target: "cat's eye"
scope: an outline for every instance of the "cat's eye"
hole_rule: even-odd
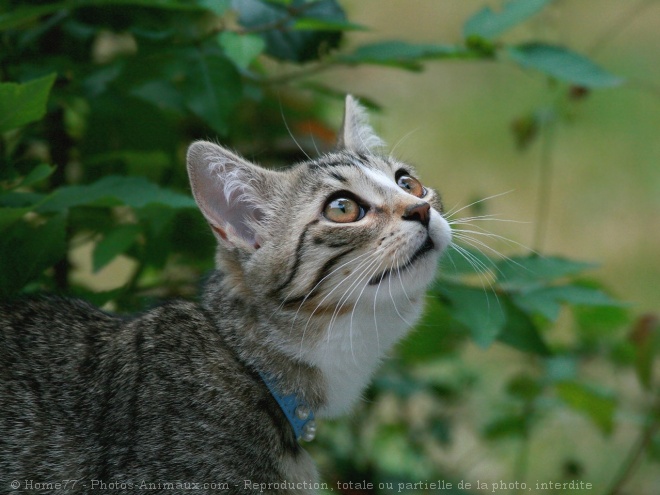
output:
[[[410,194],[420,198],[424,197],[427,193],[426,189],[422,186],[421,182],[415,178],[409,175],[404,171],[399,171],[396,175],[396,179],[397,185]]]
[[[330,199],[325,205],[323,213],[326,219],[336,223],[346,223],[355,222],[363,218],[367,210],[359,204],[355,199],[348,197],[336,197]]]

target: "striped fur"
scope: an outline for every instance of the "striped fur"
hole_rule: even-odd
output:
[[[422,310],[424,291],[433,278],[438,257],[451,240],[437,194],[429,188],[423,198],[413,196],[397,185],[397,173],[415,174],[410,166],[379,152],[382,143],[366,120],[366,112],[349,96],[338,151],[281,171],[266,170],[217,145],[206,142],[193,142],[188,153],[188,167],[193,193],[218,242],[217,268],[207,281],[199,304],[173,301],[128,319],[108,314],[79,301],[47,298],[0,302],[0,493],[6,492],[11,480],[81,479],[90,489],[92,481],[228,483],[223,493],[259,493],[259,484],[246,489],[245,483],[316,482],[315,464],[295,440],[287,421],[258,375],[268,373],[284,394],[297,393],[312,406],[318,419],[347,413],[359,397],[384,354],[414,325]],[[364,217],[352,223],[334,223],[322,214],[327,201],[340,192],[357,200],[366,208]],[[269,489],[269,493],[314,493],[298,488]],[[417,208],[429,216],[409,214]]]

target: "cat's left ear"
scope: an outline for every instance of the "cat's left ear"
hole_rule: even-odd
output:
[[[345,101],[345,107],[343,124],[338,136],[338,148],[357,152],[368,153],[377,152],[386,145],[381,138],[376,135],[368,120],[368,115],[366,110],[352,95],[347,95]]]
[[[272,176],[275,172],[264,169],[250,163],[228,150],[212,143],[198,140],[189,147],[187,155],[187,168],[194,197],[203,214],[221,243],[227,243],[231,246],[252,250],[259,249],[261,242],[259,231],[260,223],[266,215],[267,201],[265,192],[268,188],[268,182],[274,180]]]

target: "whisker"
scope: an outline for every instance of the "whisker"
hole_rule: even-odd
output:
[[[311,320],[316,312],[323,304],[326,299],[331,296],[333,292],[339,288],[343,283],[351,279],[345,278],[339,281],[330,291],[317,305],[310,315],[303,329],[303,333],[301,341],[301,352],[302,354],[304,336],[307,329]],[[370,255],[366,259],[361,261],[358,265],[355,270],[360,270],[364,266],[371,263],[371,258],[376,256],[379,253],[376,251],[372,253],[365,253]]]
[[[489,278],[485,276],[485,273],[492,273],[484,263],[467,250],[452,243],[452,247],[473,266],[474,266],[470,260],[471,257],[476,262],[478,266],[482,266],[486,271],[475,270],[481,280],[485,281],[496,299],[499,307],[501,308],[501,304],[493,283]],[[486,297],[487,307],[490,311],[490,300],[488,297],[488,292],[482,281],[482,288]]]
[[[485,249],[491,252],[499,258],[511,263],[524,270],[528,270],[528,269],[508,256],[487,245],[481,240],[470,237],[459,232],[454,234],[454,237],[478,249],[481,248]],[[498,268],[498,272],[503,273],[499,270]]]
[[[509,194],[515,190],[513,189],[508,191],[490,196],[473,202],[465,206],[464,206],[457,210],[454,208],[448,212],[444,214],[445,218],[449,218],[454,215],[466,209],[482,202]]]
[[[395,311],[401,320],[408,326],[412,326],[412,324],[405,319],[401,314],[398,309],[396,305],[396,302],[392,294],[391,286],[391,282],[392,276],[388,276],[388,289],[391,301],[392,301],[393,307]],[[396,260],[394,260],[391,265],[390,268],[391,271],[394,270],[394,265],[396,262]]]
[[[400,266],[401,262],[398,258],[397,255],[399,250],[398,248],[395,252],[393,257],[397,260],[397,265],[396,270],[401,287],[403,292],[411,307],[413,306],[413,304],[408,295],[403,283]]]
[[[408,138],[413,134],[418,131],[422,127],[418,127],[414,129],[413,129],[405,134],[402,138],[399,139],[395,145],[391,148],[390,152],[390,156],[394,156],[395,151],[400,144],[401,144]]]
[[[532,249],[518,242],[508,238],[488,231],[477,226],[472,226],[481,230],[478,230],[454,229],[453,234],[472,234],[487,237],[493,238],[504,242],[510,245],[515,245],[524,249],[532,252],[536,254]]]
[[[305,151],[296,139],[294,135],[291,131],[285,117],[281,100],[279,100],[280,111],[283,122],[288,133],[296,145],[300,150],[307,158],[308,160],[312,160],[312,159]]]

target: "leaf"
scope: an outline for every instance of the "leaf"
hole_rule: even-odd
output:
[[[558,397],[574,410],[586,414],[603,433],[608,434],[612,432],[614,424],[614,415],[617,401],[611,393],[574,381],[559,382],[555,387]]]
[[[426,60],[446,58],[477,58],[475,52],[460,46],[437,44],[415,44],[402,41],[383,41],[357,47],[352,53],[342,55],[338,57],[338,61],[349,64],[373,64],[397,67],[412,70],[420,70],[422,66],[420,62]]]
[[[432,290],[449,302],[451,317],[469,329],[472,338],[476,344],[484,348],[489,346],[498,336],[502,330],[506,319],[504,311],[496,295],[483,288],[474,288],[457,284],[439,283]]]
[[[242,90],[240,78],[233,64],[223,56],[204,53],[196,49],[191,56],[191,63],[182,88],[186,106],[195,114],[203,120],[216,132],[222,135],[226,135],[229,125],[229,119],[231,112],[242,96]]]
[[[344,11],[336,0],[321,0],[313,2],[307,2],[303,0],[294,0],[286,5],[279,3],[266,3],[256,0],[233,0],[233,6],[239,13],[239,23],[247,29],[261,32],[266,44],[266,53],[275,58],[302,63],[308,61],[319,59],[323,53],[338,46],[342,32],[335,29],[329,30],[325,28],[318,30],[299,30],[295,27],[297,19],[306,19],[302,24],[316,21],[327,26],[332,25],[336,26],[347,23]]]
[[[54,73],[22,84],[12,83],[0,83],[0,133],[16,128],[41,119],[46,114],[46,105],[57,74]]]
[[[0,297],[7,297],[18,292],[28,283],[39,277],[42,272],[66,255],[66,214],[59,214],[47,220],[45,224],[35,227],[25,222],[16,222],[0,236],[0,287]]]
[[[526,435],[528,418],[526,416],[518,414],[512,414],[493,419],[483,427],[482,433],[487,440],[496,440],[504,438],[517,437],[522,437]]]
[[[441,277],[459,278],[466,275],[478,275],[484,271],[486,267],[491,268],[493,262],[487,255],[475,249],[472,249],[461,246],[461,250],[448,250],[441,259],[440,271]]]
[[[19,7],[7,12],[0,14],[0,31],[16,28],[35,20],[44,15],[50,14],[66,7],[66,3],[52,3],[47,5],[31,6],[27,7],[25,6]]]
[[[560,301],[555,298],[551,289],[545,288],[536,291],[532,291],[520,294],[514,294],[512,297],[513,302],[522,310],[529,314],[537,314],[542,316],[549,321],[554,322],[558,319],[561,309]]]
[[[42,181],[49,177],[55,171],[57,167],[47,164],[40,164],[30,171],[17,186],[12,189],[27,187]]]
[[[557,257],[549,257],[533,255],[526,257],[515,257],[499,262],[497,266],[498,281],[499,285],[508,290],[530,289],[564,277],[575,275],[596,266],[594,264]]]
[[[506,301],[506,321],[500,334],[498,335],[497,340],[523,352],[532,353],[544,356],[550,355],[551,353],[547,345],[541,336],[538,329],[530,317],[512,304]]]
[[[364,31],[368,29],[365,26],[343,20],[331,20],[318,18],[305,17],[296,19],[293,25],[293,29],[300,31],[306,30],[327,31]]]
[[[140,208],[152,204],[160,204],[173,208],[196,208],[193,198],[176,192],[161,188],[142,177],[131,177],[109,176],[91,184],[61,187],[43,201],[35,210],[40,213],[57,212],[64,211],[70,208],[84,205],[89,206],[113,206],[124,205],[136,208]]]
[[[542,386],[538,379],[537,379],[525,374],[518,374],[509,381],[507,385],[507,392],[512,396],[525,401],[532,401],[542,393]]]
[[[93,271],[97,272],[113,260],[117,256],[127,251],[135,242],[141,231],[140,225],[130,224],[128,225],[122,225],[105,234],[103,238],[95,246],[92,259]]]
[[[400,343],[397,348],[397,354],[404,363],[411,364],[432,360],[448,355],[456,351],[456,347],[466,339],[465,330],[452,317],[449,308],[434,299],[430,299],[427,303],[422,319],[417,326],[417,330],[411,335]]]
[[[527,43],[508,48],[508,53],[512,60],[522,67],[535,69],[556,79],[586,88],[601,88],[618,86],[623,83],[624,79],[605,70],[587,58],[563,47],[541,43]]]
[[[497,37],[506,31],[525,21],[543,9],[543,8],[553,0],[513,0],[506,3],[500,12],[494,12],[490,7],[486,7],[476,13],[467,20],[463,28],[463,35],[466,39],[472,36],[476,36],[484,39],[491,40]]]
[[[218,37],[219,42],[228,58],[240,68],[244,69],[248,67],[253,60],[264,51],[266,44],[262,37],[254,34],[241,34],[229,31],[223,31]]]
[[[560,286],[546,287],[525,292],[513,295],[513,300],[517,306],[528,312],[540,314],[550,321],[555,322],[559,315],[562,302],[571,305],[588,306],[621,307],[622,303],[616,301],[599,289],[574,285],[562,285]]]
[[[578,373],[578,364],[577,359],[574,355],[562,354],[558,354],[545,360],[545,374],[549,381],[556,382],[568,381],[576,377]]]
[[[30,208],[21,208],[7,207],[5,208],[0,208],[0,237],[5,236],[4,231],[23,218],[30,210]]]
[[[220,16],[226,13],[226,12],[231,6],[231,0],[198,0],[198,4],[203,7],[211,11],[216,15]]]

